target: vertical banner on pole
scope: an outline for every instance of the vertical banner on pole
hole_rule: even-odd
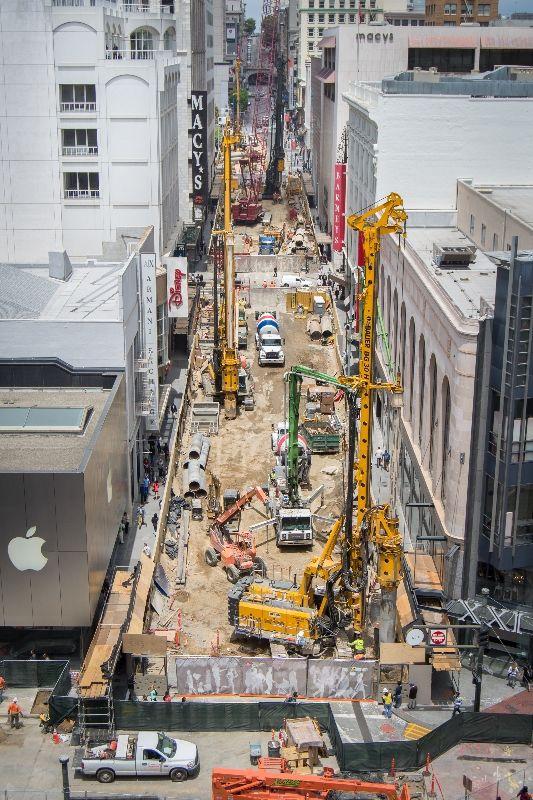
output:
[[[146,431],[157,431],[159,427],[158,419],[159,397],[158,373],[157,336],[157,306],[156,283],[156,254],[140,253],[140,260],[143,325],[144,344],[147,363],[147,377],[145,401],[148,405],[148,414],[146,418]]]
[[[167,271],[167,296],[168,318],[188,318],[188,306],[187,259],[182,257],[168,257],[163,259],[163,263]]]
[[[346,182],[346,164],[342,163],[335,163],[334,185],[333,244],[333,250],[336,252],[341,252],[344,244],[345,234],[345,204]]]

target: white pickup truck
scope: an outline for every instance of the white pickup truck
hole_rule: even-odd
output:
[[[80,771],[85,776],[95,776],[100,783],[111,783],[118,777],[167,776],[172,780],[181,782],[197,775],[200,768],[199,756],[196,744],[184,740],[174,739],[162,732],[148,731],[135,734],[119,735],[114,742],[95,747],[87,751],[81,761]]]

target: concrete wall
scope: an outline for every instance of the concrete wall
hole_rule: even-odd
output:
[[[509,250],[514,236],[518,236],[518,246],[520,250],[533,249],[533,228],[521,220],[509,209],[504,209],[493,201],[491,194],[482,193],[475,187],[459,181],[457,185],[457,227],[473,240],[478,247],[484,250]],[[470,224],[472,214],[474,218],[474,226],[472,231]],[[482,228],[483,224],[485,228],[484,241],[482,241]],[[533,187],[527,187],[532,193]]]

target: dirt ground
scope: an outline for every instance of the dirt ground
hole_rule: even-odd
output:
[[[254,344],[256,304],[265,293],[251,291],[252,308],[248,312],[249,335],[246,355],[250,362],[254,383],[255,409],[248,412],[240,407],[237,420],[226,420],[221,412],[219,435],[211,438],[211,449],[208,462],[208,475],[214,474],[221,483],[220,498],[226,489],[237,489],[242,493],[251,486],[267,484],[274,461],[271,443],[272,426],[283,419],[284,393],[284,372],[292,365],[300,363],[336,375],[334,348],[311,343],[305,332],[305,321],[285,312],[285,295],[280,291],[273,291],[269,311],[276,305],[282,335],[285,339],[286,367],[263,368],[258,366]],[[177,595],[182,614],[183,631],[180,652],[192,654],[210,654],[218,636],[221,654],[262,652],[247,642],[230,642],[232,630],[227,620],[227,595],[230,585],[222,568],[208,566],[205,562],[205,550],[208,545],[207,533],[212,520],[207,518],[204,500],[204,520],[191,522],[186,585]],[[323,547],[320,533],[329,530],[328,522],[317,523],[319,535],[312,548],[290,548],[279,551],[273,541],[264,542],[273,532],[272,528],[263,528],[256,532],[257,553],[266,563],[269,577],[300,577],[306,562]],[[312,509],[324,517],[336,517],[340,513],[343,493],[342,454],[332,455],[313,455],[311,469],[311,490],[301,490],[304,496],[324,483],[324,505],[318,510],[319,500],[314,501]],[[242,513],[241,530],[267,518],[263,504],[257,499]],[[190,437],[189,431],[183,440],[179,464],[184,462]],[[170,561],[163,554],[163,564],[170,577],[176,561]],[[179,467],[174,489],[176,493],[182,495],[181,471]],[[323,472],[324,468],[336,471],[331,476]],[[304,406],[303,390],[301,413]],[[203,399],[200,392],[196,399]]]

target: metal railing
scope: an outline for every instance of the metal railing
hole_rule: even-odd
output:
[[[170,14],[174,13],[174,5],[164,5],[158,0],[151,0],[151,2],[145,3],[122,3],[122,9],[124,13],[137,14],[135,13],[146,14],[161,14],[166,13]]]
[[[90,156],[94,156],[98,155],[98,146],[78,145],[80,146],[62,146],[62,156],[74,156],[79,157]]]
[[[99,189],[65,189],[64,195],[65,199],[76,199],[99,198],[100,194]]]
[[[62,101],[60,105],[60,109],[62,112],[81,111],[96,111],[96,102],[92,101],[76,102],[64,102]]]
[[[140,50],[118,49],[114,49],[112,50],[107,50],[105,56],[106,60],[153,60],[155,57],[156,50]]]

